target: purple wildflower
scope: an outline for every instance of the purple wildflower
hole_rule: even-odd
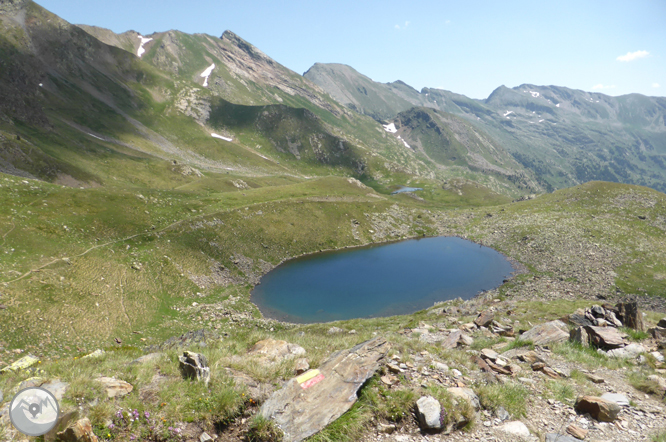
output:
[[[131,436],[130,434],[130,440],[135,440],[136,438],[136,436],[132,434]]]
[[[150,413],[147,411],[144,412],[144,417],[147,419],[151,418],[150,417]]]
[[[108,427],[110,429],[114,429],[115,427],[116,426],[112,423],[110,423]]]

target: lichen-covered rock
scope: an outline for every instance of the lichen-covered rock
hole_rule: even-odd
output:
[[[202,381],[207,385],[210,380],[210,368],[207,360],[203,354],[188,351],[184,351],[183,355],[179,357],[179,366],[183,377],[200,381]]]
[[[289,381],[266,401],[260,409],[260,415],[267,419],[272,419],[284,433],[284,442],[293,442],[300,441],[316,433],[335,420],[352,407],[357,398],[356,394],[359,388],[377,371],[389,348],[389,344],[382,337],[378,337],[347,350],[339,351],[333,354],[316,370],[311,370]]]
[[[562,342],[567,340],[569,336],[566,325],[561,321],[557,320],[534,326],[533,328],[519,336],[516,340],[523,341],[530,341],[535,345],[543,345]]]
[[[442,430],[442,421],[441,417],[442,409],[441,405],[438,400],[431,396],[424,396],[419,399],[416,404],[416,410],[420,428],[425,431],[438,431]]]

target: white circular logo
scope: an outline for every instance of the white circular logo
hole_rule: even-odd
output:
[[[59,405],[54,395],[46,389],[35,387],[20,390],[14,397],[9,407],[9,415],[12,423],[18,431],[29,436],[40,436],[45,434],[55,427],[59,416]]]

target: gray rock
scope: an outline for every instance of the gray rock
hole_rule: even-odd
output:
[[[570,338],[569,338],[571,342],[578,343],[585,347],[589,347],[590,343],[590,339],[588,334],[584,327],[580,326],[570,331]]]
[[[525,424],[520,421],[513,421],[507,422],[501,427],[501,430],[508,434],[525,438],[530,437],[531,433]]]
[[[535,326],[531,329],[521,335],[516,339],[519,341],[530,341],[536,345],[544,345],[552,343],[557,343],[566,341],[569,337],[568,329],[562,321],[556,320]]]
[[[163,358],[165,355],[164,353],[156,352],[154,353],[150,353],[146,355],[141,356],[138,358],[130,362],[129,365],[134,365],[143,364]]]
[[[68,383],[59,381],[60,380],[55,380],[44,384],[40,386],[53,394],[58,401],[62,400],[63,397],[69,385]]]
[[[332,327],[326,332],[329,334],[335,334],[344,332],[344,330],[338,327]]]
[[[613,358],[624,359],[633,359],[639,356],[639,355],[648,351],[645,347],[640,344],[632,343],[624,347],[608,350],[605,354],[609,357]],[[603,351],[602,349],[598,351]]]
[[[179,366],[183,377],[191,379],[196,379],[199,381],[203,381],[207,385],[210,380],[210,369],[207,360],[203,354],[195,353],[189,351],[185,351],[182,356],[179,357]]]
[[[213,440],[213,438],[205,432],[204,432],[200,435],[199,440],[201,442],[208,442]]]
[[[420,427],[424,430],[429,431],[438,430],[442,430],[441,410],[442,412],[441,404],[433,396],[424,396],[419,399],[416,404],[416,409]]]
[[[624,347],[626,344],[625,340],[626,334],[620,332],[616,329],[611,327],[606,327],[586,326],[585,329],[590,338],[590,343],[596,347],[604,349],[604,350]]]
[[[450,394],[457,398],[463,399],[467,401],[472,405],[474,409],[478,411],[480,408],[480,401],[478,397],[473,390],[468,388],[451,387],[447,389]]]
[[[336,352],[320,365],[319,370],[311,370],[287,382],[262,405],[259,414],[267,419],[272,419],[284,432],[284,442],[296,442],[313,435],[338,418],[352,407],[357,398],[356,394],[360,387],[376,372],[389,349],[389,344],[380,336],[349,349]]]
[[[629,399],[625,396],[621,394],[615,393],[605,393],[600,397],[603,399],[607,401],[613,402],[621,406],[627,407],[630,406]]]
[[[570,436],[561,434],[553,433],[548,433],[545,438],[545,442],[580,442],[579,440]]]
[[[510,418],[510,414],[502,407],[500,406],[495,412],[496,417],[501,421],[505,421],[509,419]]]

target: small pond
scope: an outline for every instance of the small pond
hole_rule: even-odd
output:
[[[414,187],[401,186],[400,188],[392,192],[391,191],[391,195],[402,193],[411,192],[420,191],[424,190],[422,188]]]
[[[455,237],[433,237],[358,248],[347,249],[308,255],[285,262],[262,277],[261,283],[252,290],[251,300],[266,317],[297,323],[325,322],[355,318],[379,317],[410,313],[427,308],[438,302],[458,298],[469,299],[483,291],[497,287],[515,271],[510,262],[498,251]]]

